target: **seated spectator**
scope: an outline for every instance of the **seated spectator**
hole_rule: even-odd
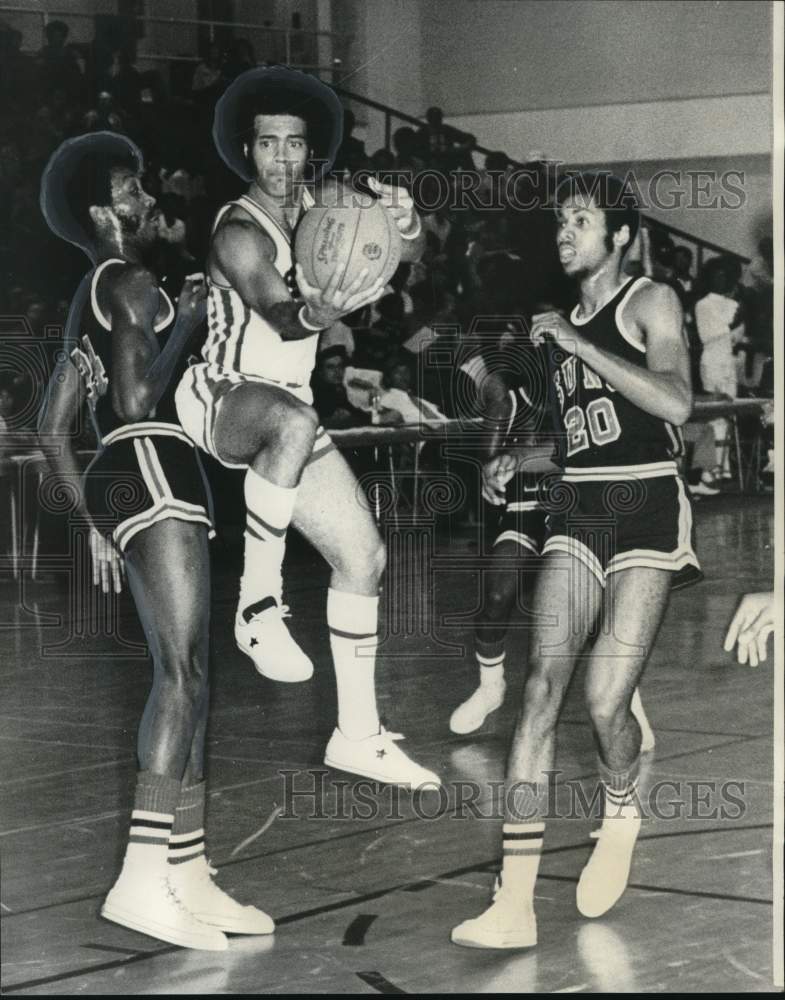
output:
[[[379,400],[382,407],[399,412],[404,423],[420,423],[424,421],[443,421],[448,418],[434,405],[415,395],[415,378],[412,361],[401,352],[390,356],[383,371],[381,384],[383,391]]]
[[[227,81],[232,81],[243,72],[256,66],[257,62],[253,47],[247,39],[235,39],[229,47],[223,69],[223,73]]]
[[[717,257],[706,265],[704,277],[706,286],[710,290],[695,304],[695,317],[697,330],[702,346],[700,373],[704,390],[733,400],[738,394],[738,379],[736,362],[734,356],[734,345],[742,341],[744,337],[744,326],[740,319],[739,305],[731,296],[734,286],[734,276],[725,259]],[[726,418],[719,418],[711,422],[715,433],[716,456],[715,473],[723,478],[731,478],[727,437],[729,429]]]
[[[342,347],[346,354],[347,360],[351,360],[355,351],[355,338],[351,327],[342,320],[338,320],[330,327],[326,329],[320,334],[319,343],[319,353],[335,347]]]
[[[371,424],[371,414],[354,406],[349,401],[344,383],[347,359],[345,349],[340,346],[334,346],[320,352],[317,357],[312,379],[313,403],[322,424],[326,429],[362,426]]]
[[[409,174],[413,176],[423,170],[425,166],[425,160],[418,154],[417,135],[412,127],[402,126],[393,133],[392,139],[395,156],[395,170]],[[407,187],[406,182],[402,181]]]
[[[217,42],[211,42],[208,47],[206,55],[194,69],[191,85],[191,91],[194,97],[198,98],[203,97],[208,93],[216,93],[221,89],[220,85],[222,78],[222,54],[221,49]]]
[[[345,173],[352,175],[367,164],[368,160],[364,143],[352,134],[356,123],[355,114],[349,109],[345,109],[344,113],[342,141],[335,158],[333,170],[340,174]]]
[[[474,137],[450,126],[444,124],[442,108],[432,107],[426,111],[426,123],[416,132],[417,146],[420,155],[429,167],[450,171],[458,169],[473,169],[474,165],[471,155],[471,149],[474,144]]]
[[[43,100],[48,100],[52,92],[56,90],[63,91],[69,102],[79,104],[85,99],[85,80],[74,48],[66,44],[70,29],[62,20],[51,20],[44,27],[46,42],[36,57]]]
[[[112,95],[107,89],[98,93],[97,106],[87,111],[83,119],[83,127],[86,132],[104,131],[104,130],[120,132],[124,132],[124,119],[114,106]]]
[[[681,289],[681,296],[683,305],[688,306],[691,310],[694,281],[692,273],[693,255],[689,247],[681,245],[675,248],[673,262],[673,271],[675,279]]]

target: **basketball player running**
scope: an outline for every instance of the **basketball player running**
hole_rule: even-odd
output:
[[[378,299],[384,291],[378,283],[362,291],[363,274],[341,292],[338,272],[323,291],[309,285],[293,263],[291,244],[297,221],[314,199],[303,183],[308,162],[316,155],[331,159],[340,140],[341,107],[333,92],[314,79],[284,68],[250,70],[235,81],[216,107],[214,134],[218,149],[231,168],[251,183],[246,194],[218,212],[208,258],[209,335],[202,351],[203,362],[188,369],[177,390],[177,407],[183,426],[197,444],[227,466],[246,469],[244,488],[247,511],[244,566],[235,629],[237,643],[264,676],[281,681],[306,681],[313,667],[289,634],[283,620],[288,610],[282,603],[281,563],[290,520],[327,560],[333,570],[327,598],[327,617],[337,685],[338,723],[326,749],[325,764],[374,779],[414,787],[439,783],[436,775],[410,760],[396,744],[401,737],[381,727],[377,711],[374,679],[379,583],[386,559],[383,544],[351,470],[318,423],[309,386],[319,332],[346,314]],[[423,247],[420,223],[408,194],[396,188],[374,184],[382,202],[392,213],[403,239],[402,260],[417,260]]]
[[[54,233],[82,247],[96,266],[82,281],[69,312],[65,355],[53,375],[39,425],[40,440],[58,477],[74,491],[79,513],[90,528],[95,584],[120,592],[125,573],[152,653],[154,677],[138,731],[138,771],[129,839],[121,872],[102,907],[103,917],[159,939],[190,948],[222,951],[228,946],[224,931],[251,934],[272,934],[274,922],[261,910],[238,904],[214,884],[204,845],[204,746],[208,704],[210,499],[196,450],[176,421],[171,380],[187,341],[204,312],[205,289],[202,275],[187,278],[176,307],[143,263],[158,234],[159,212],[141,184],[142,156],[128,138],[112,133],[95,133],[65,142],[52,157],[42,178],[41,205]],[[82,482],[73,446],[73,427],[86,401],[101,445]]]
[[[556,726],[564,695],[578,658],[592,630],[598,635],[587,657],[586,698],[598,745],[605,813],[594,850],[579,879],[575,900],[581,914],[596,918],[611,908],[625,890],[641,819],[635,794],[642,734],[629,706],[662,620],[675,573],[694,580],[701,576],[692,546],[690,504],[673,458],[680,444],[674,426],[686,422],[692,406],[688,356],[678,298],[671,289],[644,278],[624,280],[622,258],[636,235],[640,218],[621,182],[608,176],[577,175],[562,183],[557,193],[558,249],[564,271],[579,282],[579,301],[568,321],[555,311],[535,316],[531,333],[536,342],[548,342],[567,460],[558,496],[551,495],[544,561],[536,586],[533,609],[540,622],[533,633],[524,698],[508,758],[502,870],[492,904],[484,913],[453,928],[452,942],[473,947],[508,948],[533,946],[538,938],[532,899],[543,842],[548,776],[554,767]]]
[[[486,512],[495,531],[489,565],[482,570],[481,607],[476,620],[474,636],[475,654],[479,672],[479,684],[469,697],[454,710],[449,721],[451,732],[466,735],[479,729],[490,714],[502,706],[506,692],[505,670],[506,638],[518,591],[518,582],[524,573],[536,572],[545,538],[547,512],[542,500],[543,491],[548,489],[544,474],[558,470],[547,454],[535,455],[531,436],[544,426],[549,408],[545,396],[548,378],[544,353],[533,347],[528,338],[516,341],[513,350],[514,363],[505,365],[519,371],[490,373],[483,386],[486,415],[489,419],[488,459],[482,468],[482,496],[487,503]],[[631,702],[631,710],[642,728],[642,753],[654,750],[655,738],[636,687]]]

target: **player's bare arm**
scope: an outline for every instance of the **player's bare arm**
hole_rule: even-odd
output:
[[[594,345],[559,313],[550,312],[534,316],[532,337],[540,344],[547,335],[564,350],[575,355],[629,400],[646,412],[679,426],[686,422],[691,412],[693,401],[689,370],[689,354],[683,331],[683,312],[676,293],[670,287],[660,284],[650,284],[636,292],[624,312],[624,321],[639,331],[646,343],[646,367],[638,366]]]
[[[178,302],[176,323],[164,349],[160,352],[154,329],[155,321],[159,306],[159,292],[155,278],[146,268],[135,265],[123,269],[106,282],[102,296],[104,307],[110,318],[115,372],[111,387],[113,409],[124,421],[133,422],[145,418],[155,406],[168,385],[179,357],[196,324],[204,317],[205,284],[201,274],[187,278]]]
[[[49,383],[46,399],[38,421],[38,441],[51,467],[62,483],[67,484],[75,501],[75,514],[90,526],[90,540],[93,570],[93,583],[107,593],[111,587],[118,593],[122,588],[122,559],[111,539],[95,528],[88,512],[82,486],[82,471],[73,444],[73,429],[87,396],[85,383],[78,369],[76,357],[69,353],[69,339],[67,335],[65,355],[55,368]],[[72,304],[72,315],[81,314],[85,287],[83,283]]]
[[[347,289],[339,291],[340,274],[336,273],[324,290],[308,285],[298,267],[298,286],[304,302],[292,300],[288,286],[275,267],[275,248],[271,239],[252,223],[230,218],[216,231],[210,253],[210,270],[213,277],[232,286],[247,305],[265,318],[284,340],[300,340],[311,336],[319,329],[327,328],[343,316],[379,299],[384,291],[378,282],[361,291],[367,273],[363,271]]]

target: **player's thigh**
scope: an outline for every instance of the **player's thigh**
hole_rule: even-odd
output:
[[[377,528],[364,493],[348,464],[338,450],[333,448],[306,465],[302,475],[292,519],[293,524],[334,568],[353,561],[383,560],[383,548]]]
[[[213,436],[214,445],[221,458],[232,463],[249,463],[264,448],[274,445],[286,446],[312,442],[318,425],[318,418],[313,408],[282,388],[257,382],[245,382],[232,389],[219,401]]]
[[[167,518],[138,533],[130,543],[125,555],[126,572],[143,626],[155,653],[171,658],[200,658],[206,666],[209,649],[210,597],[209,548],[206,525],[172,518]]]
[[[549,663],[557,670],[560,665],[571,672],[601,611],[603,599],[603,586],[594,573],[580,559],[559,551],[551,551],[542,559],[534,590],[532,602],[533,629],[530,644],[530,663],[543,667]]]
[[[590,654],[586,677],[586,692],[590,706],[622,700],[631,696],[651,652],[666,611],[671,587],[672,572],[644,567],[634,567],[609,574],[604,597],[599,633]]]

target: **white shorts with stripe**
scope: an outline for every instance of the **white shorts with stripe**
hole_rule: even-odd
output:
[[[219,454],[214,441],[215,426],[222,402],[226,395],[241,385],[254,384],[274,386],[287,392],[308,405],[312,405],[312,393],[309,385],[282,382],[260,376],[253,376],[219,367],[205,362],[190,366],[182,377],[175,394],[175,399],[178,417],[185,431],[192,441],[226,467],[244,469],[248,467],[248,463],[236,463],[222,458]],[[323,427],[319,426],[308,464],[319,459],[336,447]]]
[[[120,549],[124,550],[138,533],[162,520],[175,519],[204,524],[208,527],[210,538],[214,536],[211,496],[197,450],[181,428],[175,424],[148,421],[124,426],[105,436],[102,442],[103,449],[94,459],[85,473],[84,490],[88,510],[97,526],[109,532]]]

